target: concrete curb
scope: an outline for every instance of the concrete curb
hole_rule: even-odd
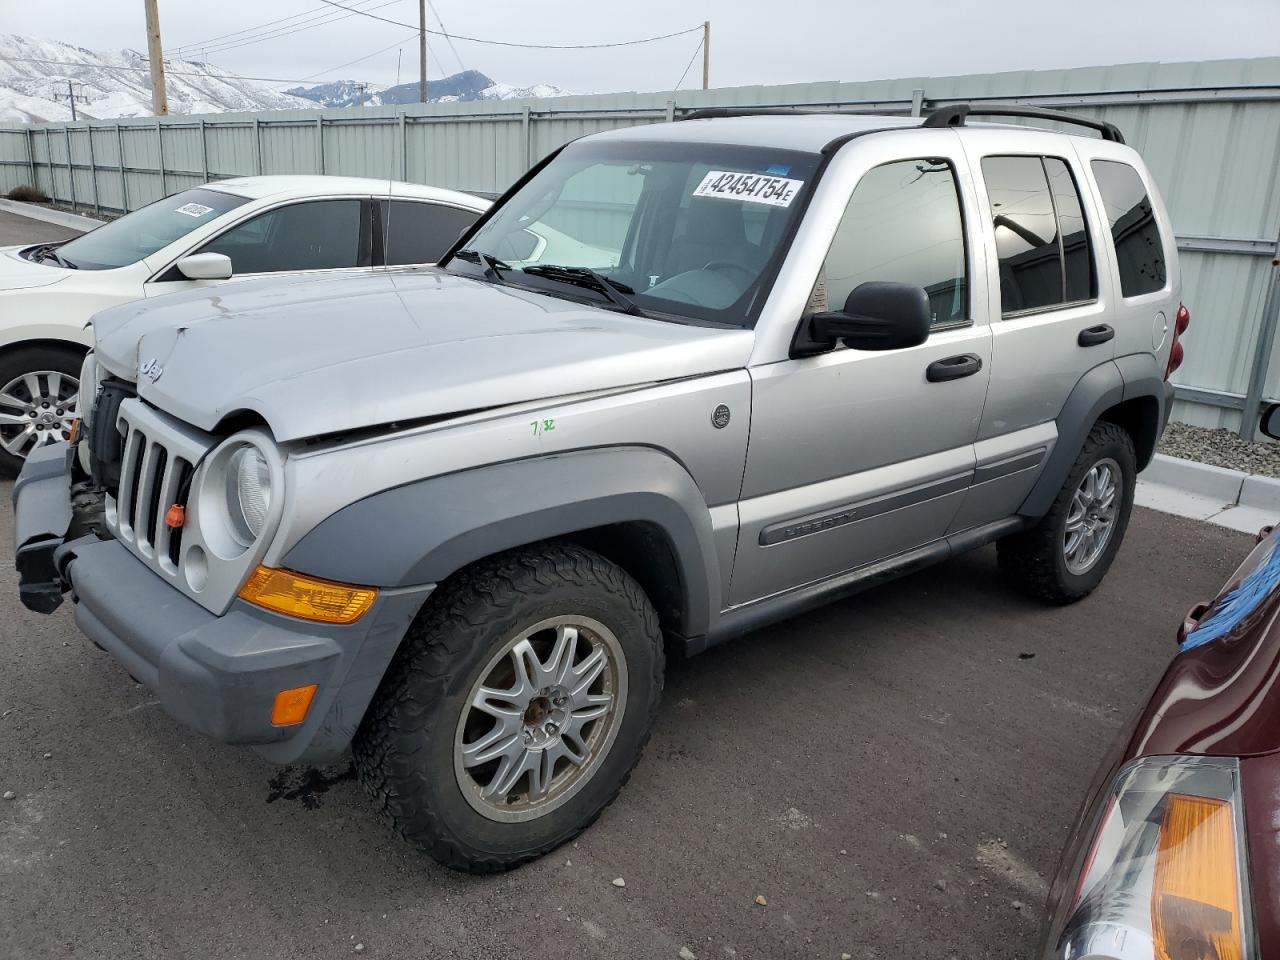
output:
[[[1280,480],[1158,454],[1139,478],[1139,490],[1135,501],[1140,505],[1186,517],[1203,520],[1246,532],[1254,532],[1262,526],[1280,520]]]
[[[1156,454],[1141,476],[1143,480],[1175,488],[1194,495],[1220,500],[1224,505],[1234,505],[1280,511],[1280,480],[1160,454]]]
[[[51,223],[86,232],[102,225],[104,221],[89,217],[49,208],[39,205],[0,198],[0,209],[20,216]]]

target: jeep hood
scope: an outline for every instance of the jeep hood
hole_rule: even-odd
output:
[[[18,246],[0,247],[0,292],[33,288],[51,285],[67,279],[71,272],[67,269],[32,262],[21,257],[19,252],[33,245],[25,244]]]
[[[110,308],[93,317],[99,363],[112,373],[137,382],[141,398],[200,429],[212,430],[229,414],[250,409],[262,416],[280,441],[580,393],[706,374],[745,366],[754,340],[751,331],[690,326],[622,314],[425,268],[353,276],[301,277],[238,282]]]

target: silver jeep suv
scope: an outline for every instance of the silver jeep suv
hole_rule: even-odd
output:
[[[110,309],[96,316],[79,453],[64,444],[33,454],[14,488],[21,594],[29,607],[49,611],[71,590],[79,626],[188,726],[279,763],[318,762],[352,747],[360,778],[393,828],[447,865],[478,872],[508,869],[572,839],[614,798],[639,758],[657,713],[667,651],[688,655],[796,612],[992,541],[1012,583],[1051,604],[1076,601],[1097,587],[1119,548],[1142,470],[1165,423],[1186,315],[1168,218],[1144,164],[1111,124],[1044,111],[957,105],[921,119],[706,111],[681,121],[587,136],[554,153],[518,182],[434,268],[384,269],[371,276],[255,281]],[[1098,136],[966,121],[985,112],[1090,126]],[[571,262],[547,262],[539,225],[574,239]]]

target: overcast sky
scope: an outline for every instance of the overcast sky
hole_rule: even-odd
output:
[[[1280,0],[788,0],[768,3],[739,0],[648,0],[640,5],[585,0],[488,0],[431,0],[450,33],[529,43],[567,44],[617,41],[663,34],[712,21],[712,86],[839,80],[860,80],[1150,61],[1171,61],[1280,55]],[[430,37],[429,76],[453,73],[465,65],[517,86],[546,81],[574,92],[672,90],[696,50],[701,32],[644,45],[603,51],[521,50],[456,40],[456,54],[442,37]],[[403,49],[402,81],[416,78],[417,46],[408,29],[358,15],[206,56],[210,62],[243,74],[288,79],[357,79],[385,85],[395,81],[397,46]],[[97,50],[146,47],[143,0],[62,0],[52,3],[0,0],[0,31],[57,39]],[[298,14],[300,18],[269,28],[282,32],[310,19],[345,16],[317,0],[219,0],[215,3],[160,0],[161,23],[166,52]],[[363,8],[390,19],[416,23],[418,0],[361,0]],[[691,67],[682,87],[700,86],[700,60]],[[388,46],[387,52],[337,70],[340,65]]]

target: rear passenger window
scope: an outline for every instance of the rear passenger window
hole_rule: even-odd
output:
[[[472,225],[479,216],[476,212],[434,203],[394,200],[390,204],[389,217],[385,223],[387,251],[385,261],[387,265],[435,264],[453,244],[464,230]]]
[[[915,159],[889,163],[870,170],[855,188],[829,251],[812,303],[818,310],[841,309],[852,289],[867,281],[894,281],[923,286],[929,298],[934,326],[968,321],[966,259],[962,216],[954,171],[944,159]]]
[[[1002,315],[1006,315],[1090,300],[1096,296],[1096,274],[1078,189],[1067,163],[1054,157],[985,157],[982,162],[993,221],[998,258]]]
[[[1091,166],[1103,200],[1117,257],[1123,298],[1127,298],[1157,291],[1164,287],[1167,277],[1164,247],[1152,205],[1140,176],[1134,168],[1124,162],[1095,160]]]

